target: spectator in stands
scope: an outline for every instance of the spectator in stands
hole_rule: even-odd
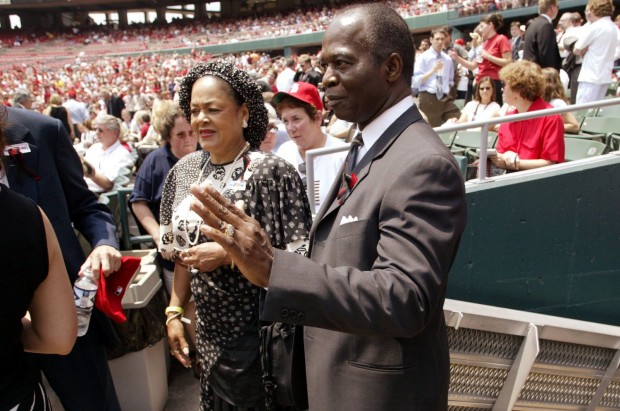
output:
[[[458,63],[472,70],[478,69],[476,76],[476,85],[484,77],[490,77],[495,82],[496,96],[496,100],[501,107],[503,103],[501,92],[501,83],[499,79],[499,70],[512,61],[512,51],[510,43],[506,36],[496,33],[503,25],[503,18],[501,14],[497,13],[493,13],[484,16],[480,22],[479,28],[482,41],[482,48],[473,61],[469,61],[463,58],[454,51],[450,51],[450,57]]]
[[[552,23],[559,11],[557,0],[540,0],[538,4],[539,16],[534,19],[525,32],[524,41],[524,48],[523,59],[537,63],[540,67],[552,67],[559,71],[562,63],[556,39],[556,34]]]
[[[567,33],[567,29],[572,26],[571,20],[572,18],[572,12],[564,12],[561,16],[558,22],[556,30],[556,40],[561,59],[564,60],[568,56],[568,52],[564,46],[564,39]]]
[[[564,126],[560,115],[552,115],[526,120],[504,123],[499,128],[496,149],[498,154],[489,158],[496,167],[510,171],[526,170],[563,162],[565,158],[564,135]],[[544,95],[545,87],[545,81],[540,67],[536,63],[525,60],[506,65],[500,72],[500,77],[504,83],[504,101],[512,107],[506,114],[524,113],[553,107],[540,97]]]
[[[462,58],[467,59],[469,54],[463,45],[464,41],[461,39],[456,39],[460,41],[452,41],[452,27],[448,25],[442,27],[444,32],[446,33],[446,37],[444,41],[443,50],[444,53],[448,54],[451,50],[455,50]],[[450,89],[450,94],[453,98],[457,98],[457,87],[461,77],[459,69],[458,64],[454,63],[453,65],[454,73],[453,77],[454,81]],[[466,97],[464,95],[460,98]]]
[[[517,21],[513,21],[510,25],[511,40],[510,40],[512,52],[512,60],[517,61],[521,59],[519,52],[523,50],[523,33],[520,26],[522,25]]]
[[[431,47],[430,44],[430,40],[425,38],[420,41],[420,45],[418,49],[419,54],[423,53]]]
[[[189,188],[195,184],[211,184],[229,200],[243,202],[245,212],[260,221],[260,226],[272,233],[268,241],[276,248],[295,250],[304,244],[303,238],[308,234],[311,220],[309,207],[300,178],[293,167],[273,154],[261,152],[258,148],[265,136],[268,120],[263,98],[256,83],[247,73],[235,67],[234,63],[222,60],[214,60],[206,64],[200,64],[191,69],[181,83],[179,104],[199,139],[202,150],[185,156],[171,169],[164,186],[161,208],[160,249],[165,257],[174,257],[175,265],[173,291],[167,313],[168,338],[172,355],[185,366],[190,366],[189,351],[181,320],[183,309],[193,294],[195,299],[197,316],[196,330],[197,346],[201,363],[201,410],[266,409],[259,352],[259,294],[263,290],[247,281],[221,246],[206,237],[201,229],[203,221],[190,207],[194,200]],[[217,227],[231,234],[232,226]]]
[[[103,88],[100,93],[101,97],[103,100],[107,114],[115,117],[121,120],[121,113],[123,108],[125,108],[125,104],[121,98],[115,94],[111,94],[109,90]]]
[[[578,90],[578,78],[582,67],[583,57],[574,54],[573,51],[575,44],[581,34],[583,20],[581,16],[578,12],[571,13],[571,25],[566,30],[562,43],[565,51],[568,53],[562,64],[562,68],[567,74],[569,78],[570,100],[570,104],[575,104]]]
[[[47,115],[53,118],[58,119],[62,123],[70,137],[72,144],[75,140],[75,134],[73,128],[73,123],[72,118],[69,112],[62,104],[62,97],[58,94],[51,94],[49,101],[50,105],[43,110],[43,114]]]
[[[295,60],[291,57],[287,57],[289,58],[284,59],[285,65],[284,69],[277,75],[276,82],[276,86],[278,91],[283,92],[288,92],[291,88],[294,82],[295,72]]]
[[[0,183],[0,257],[3,272],[0,276],[0,298],[3,303],[3,313],[0,328],[0,338],[2,349],[0,356],[0,367],[3,371],[3,377],[0,383],[0,408],[8,410],[38,410],[49,409],[49,402],[44,388],[39,378],[32,378],[30,366],[25,352],[66,355],[70,353],[76,340],[77,320],[72,290],[57,237],[49,220],[43,211],[31,200],[10,190],[6,185]],[[0,154],[4,151],[6,144],[4,133],[7,115],[3,106],[0,110]],[[0,180],[5,184],[3,165],[0,161]]]
[[[74,138],[80,139],[81,135],[84,130],[84,122],[88,119],[89,115],[86,106],[83,102],[77,101],[77,92],[72,89],[68,91],[68,99],[63,105],[69,113],[71,118]]]
[[[586,9],[586,18],[591,24],[580,31],[580,36],[574,46],[573,53],[584,58],[578,79],[579,87],[576,98],[576,104],[602,100],[605,96],[612,79],[612,73],[618,36],[618,30],[611,19],[614,8],[611,0],[589,0]]]
[[[122,129],[120,120],[113,116],[109,115],[100,115],[94,122],[98,142],[89,147],[85,154],[83,161],[85,170],[85,179],[90,190],[96,193],[101,193],[109,191],[113,188],[114,183],[124,168],[133,168],[134,161],[131,155],[121,144],[121,131]]]
[[[460,110],[454,103],[454,99],[450,94],[450,89],[454,83],[454,75],[453,62],[447,54],[442,51],[447,33],[441,28],[436,28],[431,33],[431,48],[425,52],[415,60],[414,83],[419,91],[419,108],[428,118],[429,124],[433,127],[437,127],[450,118],[460,117]],[[453,49],[452,53],[457,53]]]
[[[31,93],[26,89],[19,89],[14,93],[13,102],[13,107],[18,108],[31,110],[34,100]]]
[[[151,127],[151,117],[149,113],[149,112],[144,111],[142,114],[141,118],[141,122],[142,124],[140,128],[140,139],[142,140],[145,138]]]
[[[307,54],[302,54],[298,59],[299,69],[295,75],[294,81],[296,82],[301,81],[309,83],[313,85],[318,88],[320,82],[322,78],[322,74],[313,66],[311,57]]]
[[[276,148],[278,129],[278,122],[277,115],[273,109],[273,106],[266,104],[265,105],[267,109],[268,113],[269,121],[267,128],[265,137],[260,146],[260,150],[267,153],[274,152],[275,146]],[[270,106],[272,110],[269,110]]]
[[[339,139],[349,142],[348,137],[350,137],[351,131],[353,124],[345,120],[338,119],[334,111],[331,107],[329,103],[329,99],[325,94],[323,97],[323,126],[327,134]]]
[[[342,141],[324,133],[321,128],[323,105],[317,88],[308,83],[299,82],[294,84],[289,93],[280,92],[274,95],[271,103],[275,105],[279,116],[285,126],[291,140],[281,145],[276,154],[283,158],[295,167],[306,184],[306,151],[313,149],[333,147],[345,145]],[[315,158],[314,167],[315,212],[321,207],[346,157],[346,151]]]
[[[545,92],[542,98],[552,106],[556,108],[566,107],[568,106],[564,87],[561,81],[558,71],[550,67],[542,69],[542,72],[545,78]],[[579,123],[572,112],[566,112],[561,114],[562,120],[564,124],[564,129],[566,133],[571,133],[575,134],[579,132]]]
[[[141,232],[145,232],[151,235],[158,249],[160,241],[160,206],[164,183],[169,171],[181,158],[197,150],[197,138],[183,114],[177,103],[168,100],[161,102],[154,107],[153,118],[153,126],[161,136],[164,143],[162,147],[150,153],[141,165],[136,176],[133,192],[129,199],[133,213],[140,225]],[[160,258],[166,288],[170,296],[172,290],[174,271],[174,262]],[[193,300],[185,306],[185,316],[192,321],[192,325],[186,325],[186,331],[195,347],[195,306]]]
[[[491,119],[499,116],[500,105],[495,100],[495,82],[489,77],[483,77],[476,86],[473,100],[467,103],[461,111],[461,116],[458,118],[452,118],[447,122],[448,124],[457,123],[465,123]]]

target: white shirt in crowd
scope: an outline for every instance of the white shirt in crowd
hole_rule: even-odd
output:
[[[130,153],[121,144],[119,140],[105,151],[101,143],[95,143],[85,152],[84,159],[97,169],[98,173],[102,173],[109,181],[113,182],[118,178],[120,170],[124,167],[132,168],[134,162]],[[96,193],[101,193],[105,191],[104,189],[95,183],[88,177],[84,177],[87,184],[90,190]]]

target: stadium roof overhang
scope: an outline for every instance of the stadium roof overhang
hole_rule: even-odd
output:
[[[197,0],[108,0],[104,1],[90,0],[0,0],[0,13],[5,14],[8,12],[11,14],[30,13],[47,13],[51,11],[58,12],[84,12],[107,11],[125,10],[146,9],[151,9],[176,5],[194,4]]]

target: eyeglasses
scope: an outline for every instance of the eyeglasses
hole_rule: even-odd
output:
[[[488,90],[492,90],[492,88],[490,87],[480,87],[479,90],[482,91]]]

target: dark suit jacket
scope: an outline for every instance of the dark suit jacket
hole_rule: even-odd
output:
[[[114,223],[109,209],[98,201],[96,195],[89,190],[84,180],[81,162],[69,139],[65,129],[59,121],[29,110],[8,108],[7,144],[28,143],[32,152],[23,154],[24,164],[40,177],[38,181],[26,172],[9,157],[5,157],[7,168],[7,177],[11,189],[32,199],[42,208],[49,218],[58,238],[66,265],[72,282],[76,279],[80,267],[85,257],[72,225],[83,234],[93,247],[101,245],[110,245],[118,249]]]
[[[535,18],[527,29],[524,38],[524,48],[523,59],[535,62],[543,68],[548,67],[552,67],[559,71],[561,67],[562,62],[556,40],[556,34],[553,25],[544,17],[540,15]]]
[[[268,291],[262,313],[264,319],[304,324],[304,342],[310,410],[446,410],[449,379],[449,353],[443,310],[448,273],[456,254],[466,219],[463,179],[454,158],[414,106],[388,128],[355,168],[359,180],[342,205],[332,202],[338,190],[337,183],[332,189],[312,228],[310,259],[276,250]],[[353,216],[358,220],[342,225],[342,218]]]
[[[111,95],[111,99],[108,101],[106,101],[106,109],[109,115],[112,115],[120,119],[121,117],[121,113],[125,106],[124,102],[121,97],[115,95]]]
[[[512,37],[510,41],[512,49],[512,57],[513,61],[518,61],[519,57],[518,52],[523,49],[523,40],[522,36],[519,36],[515,41]]]

